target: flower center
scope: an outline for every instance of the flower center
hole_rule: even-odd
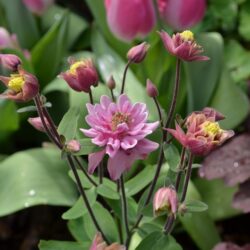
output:
[[[76,62],[71,65],[69,70],[71,74],[75,75],[78,73],[76,71],[78,67],[83,66],[84,66],[84,62],[82,61],[78,61]]]
[[[192,41],[190,42],[194,41],[194,35],[191,31],[187,30],[186,30],[181,33],[180,34],[181,38],[185,41]]]
[[[207,121],[203,124],[203,128],[206,133],[210,135],[215,136],[221,132],[221,129],[218,123],[217,122],[213,122]]]
[[[23,76],[22,76],[18,74],[13,74],[12,73],[11,78],[8,84],[8,87],[12,90],[18,93],[19,92],[21,92],[24,84],[25,82]]]
[[[118,112],[114,114],[111,121],[111,127],[112,131],[115,131],[116,130],[118,125],[124,123],[128,123],[129,121],[129,116],[126,114],[120,113],[122,112]]]

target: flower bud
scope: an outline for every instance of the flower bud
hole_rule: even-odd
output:
[[[10,99],[19,102],[26,102],[31,100],[38,94],[39,90],[39,86],[37,78],[33,75],[25,71],[20,67],[18,69],[18,73],[16,74],[11,74],[11,76],[10,77],[0,76],[0,79],[8,89],[7,91],[0,95],[0,98]]]
[[[143,61],[146,56],[148,50],[150,46],[150,45],[145,42],[142,43],[133,47],[128,51],[127,56],[128,60],[134,63],[139,63]]]
[[[43,125],[42,121],[40,117],[30,117],[28,120],[29,123],[37,130],[41,132],[46,132],[46,131]],[[47,119],[46,118],[45,116],[44,119],[47,126],[50,129],[51,128],[49,123]]]
[[[151,0],[105,0],[105,4],[107,15],[107,21],[109,26],[111,30],[116,36],[122,40],[129,41],[133,40],[137,37],[145,37],[152,30],[155,25],[156,21],[156,16],[153,1]]]
[[[32,12],[38,15],[42,15],[49,7],[49,6],[53,4],[54,0],[23,0],[24,5]]]
[[[21,63],[21,61],[19,57],[15,55],[11,54],[0,54],[0,64],[4,67],[8,69],[13,71],[17,71],[18,67]]]
[[[67,151],[72,153],[76,153],[80,151],[81,147],[80,143],[76,140],[73,140],[69,141],[66,145],[66,149]]]
[[[114,76],[110,76],[110,77],[107,83],[108,88],[111,90],[115,89],[116,85],[116,83],[113,77]]]
[[[12,37],[6,29],[2,27],[0,27],[0,49],[9,48],[14,48],[14,42]]]
[[[146,89],[148,96],[154,98],[158,96],[159,95],[158,91],[156,87],[151,81],[151,80],[148,79],[147,82]]]
[[[75,61],[74,59],[70,58],[69,60],[70,68],[69,70],[60,74],[60,78],[61,77],[67,82],[70,87],[76,91],[80,92],[82,91],[88,93],[90,92],[91,88],[91,86],[97,86],[98,84],[98,75],[96,70],[91,60],[85,60]]]
[[[178,207],[178,197],[176,191],[176,190],[171,187],[163,187],[165,188],[160,188],[155,194],[153,202],[154,214],[157,216],[164,212],[176,214]]]
[[[157,0],[159,12],[161,17],[166,23],[169,26],[174,30],[180,31],[185,29],[190,28],[200,22],[201,20],[204,16],[206,8],[206,0]]]

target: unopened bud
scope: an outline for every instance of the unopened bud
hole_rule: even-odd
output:
[[[182,215],[184,215],[187,211],[186,205],[184,203],[180,204],[180,205],[178,209],[178,212]]]
[[[115,89],[116,85],[116,83],[112,75],[111,75],[107,83],[107,87],[111,90]]]
[[[153,202],[154,214],[157,216],[164,212],[176,214],[178,207],[178,197],[176,191],[176,190],[171,187],[163,187],[165,188],[160,188],[155,194]]]
[[[148,96],[153,98],[158,96],[159,95],[158,91],[156,87],[151,81],[151,80],[148,79],[147,82],[146,89]]]
[[[150,46],[150,45],[145,42],[144,42],[140,44],[131,48],[128,52],[127,55],[128,60],[134,63],[139,63],[143,61],[146,56],[148,50]]]
[[[11,54],[0,54],[0,64],[4,67],[8,69],[13,71],[17,71],[18,67],[21,63],[21,61],[19,57],[15,55]]]
[[[69,141],[66,145],[66,149],[67,151],[72,153],[76,153],[80,151],[81,147],[80,143],[76,140],[73,140]]]
[[[40,117],[36,117],[32,118],[32,117],[28,119],[28,122],[37,130],[41,132],[46,132],[46,131],[42,122],[41,118]],[[47,119],[44,116],[44,120],[46,125],[50,130],[50,125]]]

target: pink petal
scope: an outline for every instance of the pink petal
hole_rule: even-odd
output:
[[[88,171],[90,174],[94,174],[93,173],[98,165],[99,165],[103,158],[105,154],[105,150],[104,150],[97,152],[93,153],[88,156]]]

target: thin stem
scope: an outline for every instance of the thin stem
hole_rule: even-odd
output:
[[[89,99],[91,104],[94,104],[92,91],[90,88],[89,95]]]
[[[98,169],[99,180],[99,184],[102,184],[103,182],[103,172],[104,168],[103,170],[104,166],[103,167],[104,164],[102,160],[101,162]]]
[[[114,89],[110,89],[111,95],[113,102],[115,102],[115,98],[113,90]]]
[[[180,184],[182,174],[183,170],[183,165],[185,160],[185,156],[186,150],[184,146],[182,149],[180,162],[178,168],[178,174],[177,174],[175,186],[176,192],[178,192]]]
[[[187,192],[188,186],[191,176],[192,168],[193,158],[194,158],[192,154],[193,153],[190,153],[187,169],[187,171],[184,183],[183,191],[182,196],[180,201],[182,204],[185,200]]]
[[[105,235],[104,234],[98,223],[96,218],[90,205],[87,197],[85,192],[83,188],[79,177],[75,166],[73,161],[70,155],[67,155],[67,160],[70,167],[74,175],[77,185],[79,191],[83,199],[89,214],[92,220],[94,225],[95,225],[97,231],[101,232],[102,235],[104,240],[109,244],[109,242]]]
[[[128,63],[126,65],[124,70],[122,83],[121,92],[120,94],[123,94],[124,92],[125,85],[127,72],[130,64],[131,62],[132,61],[128,61]]]
[[[180,59],[177,59],[176,67],[175,82],[174,88],[173,95],[170,107],[168,112],[168,116],[165,124],[165,128],[168,128],[171,123],[171,122],[173,118],[174,113],[176,106],[177,98],[179,90],[180,80],[180,75],[181,63]],[[167,138],[167,131],[165,131],[164,136],[164,142]]]
[[[158,101],[156,97],[153,97],[153,99],[155,103],[157,110],[159,118],[160,124],[161,124],[161,128],[163,128],[164,127],[162,115],[160,108],[160,106]]]
[[[175,216],[174,214],[170,214],[167,219],[166,223],[164,227],[164,233],[166,234],[170,233],[171,230],[175,220]]]
[[[128,239],[129,235],[129,226],[128,217],[127,204],[125,190],[124,182],[123,177],[122,175],[120,178],[120,184],[121,194],[122,208],[123,218],[125,226],[127,237]]]
[[[79,160],[76,156],[73,156],[73,157],[77,164],[84,174],[89,181],[96,187],[98,186],[96,182],[92,179],[84,168]]]

